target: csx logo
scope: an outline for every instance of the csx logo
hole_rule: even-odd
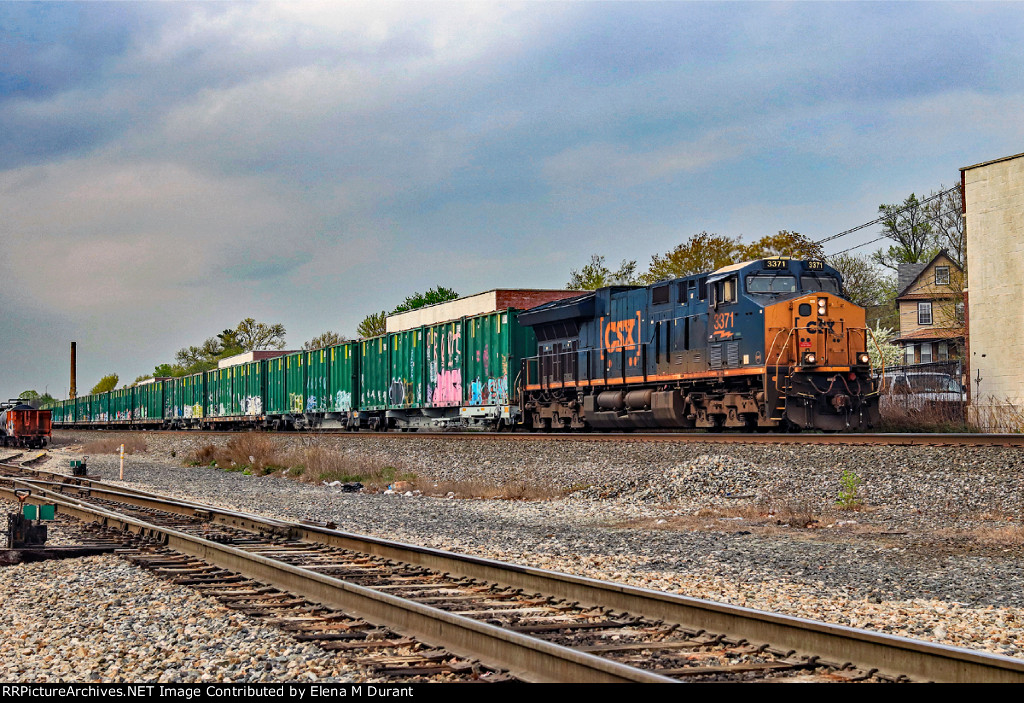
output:
[[[612,351],[634,346],[633,335],[636,323],[636,319],[629,319],[620,321],[612,321],[607,324],[604,331],[604,335],[605,349]]]
[[[808,323],[806,328],[808,332],[814,334],[818,333],[827,334],[834,334],[834,320],[816,320]]]

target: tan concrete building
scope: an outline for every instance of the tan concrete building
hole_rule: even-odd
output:
[[[496,289],[442,303],[437,303],[401,313],[394,313],[386,317],[386,332],[391,333],[414,329],[418,327],[511,308],[525,310],[549,302],[579,295],[585,291],[541,289]]]
[[[983,426],[993,429],[1009,429],[999,422],[1019,415],[1024,409],[1024,230],[1024,153],[961,168],[961,178],[964,192],[967,250],[968,290],[967,299],[968,369],[970,376],[970,415]]]

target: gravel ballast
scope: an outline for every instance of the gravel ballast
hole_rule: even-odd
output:
[[[231,438],[145,433],[147,452],[126,457],[126,484],[235,509],[293,519],[332,520],[342,529],[492,558],[618,581],[638,586],[1024,658],[1024,551],[1020,531],[1024,502],[1019,486],[1024,450],[1002,448],[884,447],[818,445],[727,445],[703,443],[620,441],[501,441],[365,436],[278,436],[281,444],[319,443],[355,457],[391,464],[415,475],[415,487],[471,481],[513,486],[525,482],[554,487],[554,499],[534,501],[452,499],[379,493],[342,493],[341,488],[298,482],[278,475],[251,476],[204,466],[182,467],[183,460],[201,446]],[[92,433],[57,433],[58,444],[45,468],[65,470]],[[837,510],[836,499],[844,469],[860,476],[861,510]],[[89,456],[90,473],[117,481],[118,457],[100,454]]]

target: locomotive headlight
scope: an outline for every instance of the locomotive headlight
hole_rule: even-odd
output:
[[[859,353],[857,356],[857,360],[859,364],[864,365],[868,365],[870,361],[870,356],[866,353]]]
[[[825,315],[827,311],[827,298],[817,298],[817,309],[818,315]]]
[[[817,355],[813,352],[804,352],[802,356],[802,364],[806,366],[813,366],[817,364]]]

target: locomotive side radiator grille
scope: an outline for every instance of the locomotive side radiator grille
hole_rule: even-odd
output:
[[[734,367],[739,365],[739,357],[738,342],[731,342],[726,344],[726,362],[728,366]]]

